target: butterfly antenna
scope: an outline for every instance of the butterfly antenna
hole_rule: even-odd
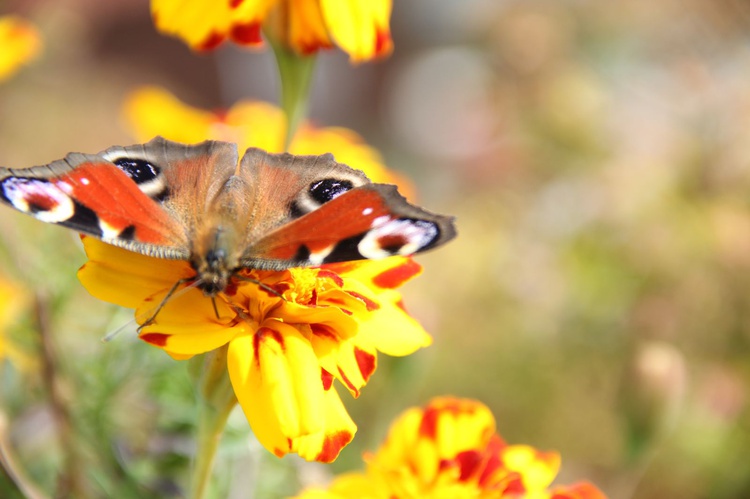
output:
[[[136,322],[135,317],[124,324],[111,331],[101,338],[101,343],[107,343],[114,339],[118,335],[123,331],[128,328]]]

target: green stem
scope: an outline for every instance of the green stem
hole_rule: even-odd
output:
[[[237,401],[232,388],[227,371],[226,358],[227,346],[194,359],[191,371],[196,375],[199,386],[198,428],[196,453],[193,465],[190,493],[189,497],[193,499],[201,499],[205,497],[211,477],[217,451],[222,434],[228,418]]]
[[[273,48],[276,57],[281,83],[281,106],[287,116],[287,131],[285,141],[285,151],[289,148],[292,139],[300,123],[307,115],[310,90],[316,59],[314,55],[304,56],[296,53],[288,48],[283,44],[269,36],[270,43]]]

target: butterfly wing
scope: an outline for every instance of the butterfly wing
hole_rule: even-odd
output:
[[[456,235],[452,218],[431,213],[407,202],[397,191],[395,186],[371,183],[363,173],[336,162],[331,155],[308,156],[275,155],[252,149],[247,152],[242,163],[253,182],[254,189],[273,199],[271,203],[255,203],[257,212],[250,220],[246,248],[240,260],[241,266],[274,269],[355,260],[380,258],[393,255],[407,255],[426,250],[448,241]]]
[[[190,238],[196,223],[194,212],[186,207],[194,202],[190,197],[197,194],[210,195],[221,189],[221,183],[235,172],[237,161],[236,145],[210,141],[190,147],[157,138],[148,143],[127,147],[112,147],[96,155],[72,153],[65,158],[46,165],[23,169],[0,168],[0,201],[39,220],[64,226],[120,247],[161,258],[186,259],[190,256]]]

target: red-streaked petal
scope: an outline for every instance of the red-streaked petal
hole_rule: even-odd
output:
[[[228,367],[232,384],[245,414],[259,441],[269,450],[279,456],[294,451],[303,437],[315,436],[321,446],[330,445],[337,432],[330,433],[327,423],[329,400],[320,378],[320,367],[309,343],[296,327],[277,321],[267,321],[254,335],[243,335],[230,342],[228,353]],[[313,459],[323,451],[322,447],[312,456],[311,444],[305,443],[306,459]]]
[[[324,18],[332,39],[349,55],[352,62],[358,62],[388,55],[392,50],[392,44],[389,27],[389,22],[392,6],[391,0],[320,0]]]

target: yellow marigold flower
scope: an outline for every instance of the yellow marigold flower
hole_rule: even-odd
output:
[[[151,323],[141,329],[140,338],[181,360],[228,345],[227,366],[234,392],[256,436],[264,446],[278,456],[293,452],[308,460],[331,462],[353,437],[356,427],[346,411],[332,383],[337,379],[355,398],[376,369],[378,351],[393,355],[407,355],[431,343],[431,339],[418,323],[405,312],[395,288],[421,271],[421,267],[409,258],[398,257],[377,261],[343,263],[314,268],[269,271],[245,270],[224,293],[218,295],[214,305],[200,290],[192,288],[173,294]],[[114,247],[92,238],[83,238],[89,261],[79,272],[79,279],[95,297],[136,310],[136,319],[142,324],[154,314],[155,309],[176,282],[195,274],[187,262],[160,260]]]
[[[248,100],[238,102],[229,109],[222,111],[207,111],[187,105],[162,88],[148,86],[134,91],[126,100],[124,106],[125,119],[133,130],[137,139],[145,142],[157,135],[182,143],[196,143],[210,139],[237,143],[240,152],[253,145],[272,153],[283,152],[286,133],[286,119],[282,110],[268,103]],[[359,135],[348,129],[337,127],[318,128],[309,124],[303,124],[294,136],[288,151],[294,154],[315,155],[332,152],[338,161],[364,171],[373,182],[397,184],[402,195],[413,199],[414,190],[407,179],[387,169],[379,153],[367,145]]]
[[[364,61],[388,55],[392,50],[389,22],[392,6],[392,0],[151,0],[151,11],[157,29],[164,33],[180,38],[195,50],[202,51],[214,49],[228,39],[240,45],[255,46],[262,44],[261,27],[270,30],[275,37],[299,54],[310,54],[321,48],[330,48],[335,44],[348,53],[353,62]]]
[[[36,28],[29,22],[17,16],[0,16],[0,81],[7,79],[12,75],[23,65],[34,59],[40,53],[42,45],[41,38]]]
[[[334,499],[353,498],[378,499],[405,498],[490,498],[513,497],[568,499],[600,499],[605,496],[594,486],[588,483],[581,483],[573,486],[548,489],[560,466],[560,456],[553,452],[540,452],[526,445],[507,445],[495,431],[495,420],[487,407],[474,400],[444,397],[434,399],[424,408],[412,408],[404,412],[392,426],[385,442],[375,454],[364,456],[368,467],[364,473],[350,473],[336,478],[328,489],[312,488],[297,496],[301,499]]]

